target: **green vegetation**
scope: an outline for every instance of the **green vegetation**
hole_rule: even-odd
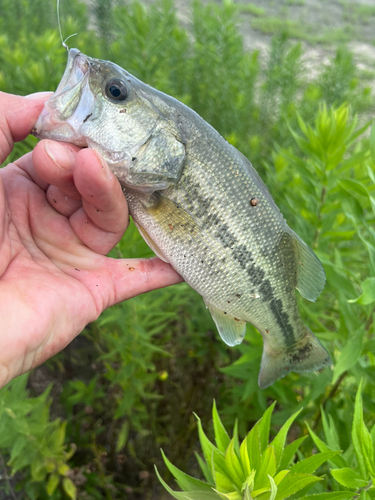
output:
[[[263,392],[256,386],[262,348],[261,336],[249,324],[244,344],[230,350],[221,341],[200,297],[185,284],[137,297],[107,311],[70,346],[32,374],[16,380],[0,391],[0,476],[0,494],[12,490],[19,500],[112,499],[170,500],[156,477],[154,464],[168,485],[175,479],[182,490],[176,498],[233,500],[302,498],[308,493],[314,500],[357,498],[368,500],[375,497],[372,481],[375,473],[373,450],[375,435],[375,344],[373,318],[375,311],[375,129],[368,123],[374,111],[374,96],[347,49],[341,47],[313,78],[305,66],[302,46],[291,42],[284,30],[272,39],[269,55],[261,61],[259,52],[245,52],[238,26],[239,8],[228,2],[204,5],[194,0],[191,21],[185,28],[177,18],[172,0],[163,0],[147,8],[139,2],[94,1],[90,23],[97,31],[90,31],[87,7],[78,0],[63,1],[62,26],[65,37],[78,31],[78,36],[68,41],[90,56],[111,59],[141,79],[191,106],[254,163],[291,227],[313,248],[326,269],[327,285],[315,304],[299,301],[304,320],[329,350],[335,366],[317,373],[291,374]],[[0,0],[0,91],[25,94],[56,88],[65,67],[66,53],[60,44],[53,5],[37,0]],[[116,257],[151,256],[151,252],[132,225],[112,254]],[[213,397],[217,402],[224,425],[214,408],[214,431],[205,439],[202,428],[208,428]],[[11,160],[32,148],[36,141],[32,137],[15,147]],[[289,489],[291,474],[306,474],[299,484],[303,489]],[[193,461],[198,430],[204,458]],[[231,441],[225,430],[235,424],[234,437]],[[260,11],[251,22],[267,20]],[[196,493],[197,484],[206,489],[203,496]],[[238,477],[232,475],[239,463],[241,468]],[[199,480],[182,475],[180,468]],[[164,449],[166,467],[159,449]]]

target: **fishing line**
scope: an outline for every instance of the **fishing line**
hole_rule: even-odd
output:
[[[62,45],[68,52],[69,50],[69,49],[66,43],[66,41],[70,39],[72,37],[77,35],[77,33],[69,35],[64,41],[63,39],[61,27],[60,16],[60,0],[57,0],[57,16],[59,32]]]

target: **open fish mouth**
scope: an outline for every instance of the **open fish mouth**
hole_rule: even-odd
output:
[[[79,49],[69,49],[67,65],[59,85],[52,97],[46,102],[43,110],[36,123],[32,132],[37,137],[49,138],[54,140],[70,142],[79,146],[87,146],[87,142],[82,133],[82,127],[90,115],[90,110],[94,104],[95,97],[90,87],[89,82],[91,67],[90,59],[86,56],[80,53]]]

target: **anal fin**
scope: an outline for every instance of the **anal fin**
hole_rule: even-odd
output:
[[[222,339],[227,345],[232,346],[240,344],[242,342],[246,332],[246,321],[240,320],[232,316],[210,304],[206,303],[209,310],[215,323],[219,333]]]

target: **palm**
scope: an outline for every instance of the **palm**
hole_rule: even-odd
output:
[[[47,140],[47,145],[60,148],[57,165],[45,151],[46,141],[42,141],[31,154],[0,170],[0,321],[1,339],[0,362],[0,384],[44,361],[67,345],[90,322],[96,319],[104,309],[115,303],[152,289],[178,282],[182,279],[169,266],[157,259],[116,260],[105,257],[121,238],[128,224],[127,206],[119,184],[103,162],[91,150],[81,150],[73,146],[65,147]]]

